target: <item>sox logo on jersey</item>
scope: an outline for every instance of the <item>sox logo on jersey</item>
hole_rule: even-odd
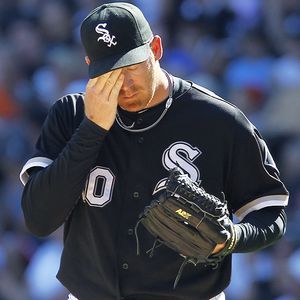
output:
[[[175,167],[179,167],[188,174],[190,178],[194,181],[200,181],[200,171],[193,162],[200,154],[201,156],[201,151],[196,147],[194,147],[189,144],[185,142],[175,142],[168,147],[164,152],[162,158],[162,164],[168,171]],[[156,185],[154,189],[153,194],[154,194],[161,190],[165,188],[167,178],[162,178]]]
[[[115,176],[109,168],[98,166],[92,169],[87,179],[86,186],[82,194],[83,201],[87,203],[91,206],[102,207],[106,205],[111,201],[112,197],[115,180]],[[196,147],[194,147],[188,143],[182,141],[171,144],[163,153],[162,158],[162,164],[167,171],[168,171],[177,166],[187,173],[193,181],[200,181],[200,171],[193,162],[198,157],[201,155],[201,151]],[[153,194],[165,188],[167,177],[159,180],[154,189]],[[101,185],[101,189],[97,187]]]

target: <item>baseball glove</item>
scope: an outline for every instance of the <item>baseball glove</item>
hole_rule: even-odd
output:
[[[217,267],[220,261],[227,255],[233,251],[236,241],[236,236],[233,223],[230,219],[226,201],[222,201],[216,197],[208,193],[197,183],[191,180],[188,175],[184,174],[180,169],[176,167],[170,171],[166,186],[166,190],[159,198],[152,201],[144,210],[141,214],[137,223],[135,230],[137,242],[137,252],[139,255],[139,242],[137,230],[140,223],[152,234],[155,239],[154,246],[149,250],[152,257],[155,248],[159,245],[164,245],[172,249],[182,256],[184,260],[179,270],[174,283],[175,289],[184,267],[188,262],[196,265],[200,263]],[[225,247],[220,252],[213,254],[216,245],[225,243]]]

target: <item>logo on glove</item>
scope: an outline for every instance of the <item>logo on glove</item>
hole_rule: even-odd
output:
[[[188,218],[192,215],[190,214],[185,211],[181,209],[177,209],[179,210],[176,210],[176,213],[183,217],[183,218],[188,219],[190,219]]]

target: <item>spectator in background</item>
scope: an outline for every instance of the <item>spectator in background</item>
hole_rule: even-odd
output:
[[[286,38],[283,47],[282,45],[283,52],[281,56],[274,62],[272,70],[272,74],[273,86],[276,91],[283,89],[294,89],[300,87],[300,12],[299,15],[290,16],[285,20],[284,25],[285,34]]]
[[[251,31],[246,33],[241,40],[238,54],[232,57],[226,68],[224,75],[225,85],[229,96],[235,104],[249,114],[250,118],[254,118],[255,113],[264,105],[271,86],[271,74],[274,58],[270,52],[263,33],[259,31]]]
[[[67,299],[67,292],[65,288],[56,280],[56,273],[59,267],[60,256],[62,252],[62,229],[60,228],[53,233],[34,253],[26,269],[24,276],[25,280],[31,300],[52,300],[56,299],[59,300],[63,299]]]

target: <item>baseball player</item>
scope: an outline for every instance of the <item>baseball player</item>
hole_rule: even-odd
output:
[[[25,164],[20,175],[24,188],[22,199],[22,207],[28,228],[35,235],[45,237],[64,224],[64,248],[57,277],[70,292],[69,299],[90,300],[165,300],[190,300],[225,299],[224,290],[230,283],[231,253],[256,251],[270,245],[283,236],[286,226],[286,217],[284,209],[288,202],[288,192],[279,177],[279,172],[265,142],[258,131],[238,108],[209,91],[191,82],[173,76],[161,68],[159,62],[163,54],[161,37],[153,34],[141,11],[133,5],[121,2],[102,5],[94,9],[84,20],[81,26],[81,39],[85,49],[90,79],[83,93],[65,95],[54,103],[43,126],[33,155]],[[227,237],[230,242],[215,242],[210,255],[216,255],[226,248],[230,249],[218,264],[213,267],[205,264],[187,264],[176,287],[172,285],[184,258],[171,248],[162,244],[157,246],[153,255],[149,257],[149,249],[153,248],[154,236],[142,226],[138,230],[140,252],[137,256],[137,244],[135,228],[140,215],[148,205],[166,189],[169,173],[174,167],[179,168],[190,180],[205,188],[207,199],[226,199],[229,213],[240,219],[240,223],[234,224]],[[188,217],[184,210],[179,210],[181,216]]]

